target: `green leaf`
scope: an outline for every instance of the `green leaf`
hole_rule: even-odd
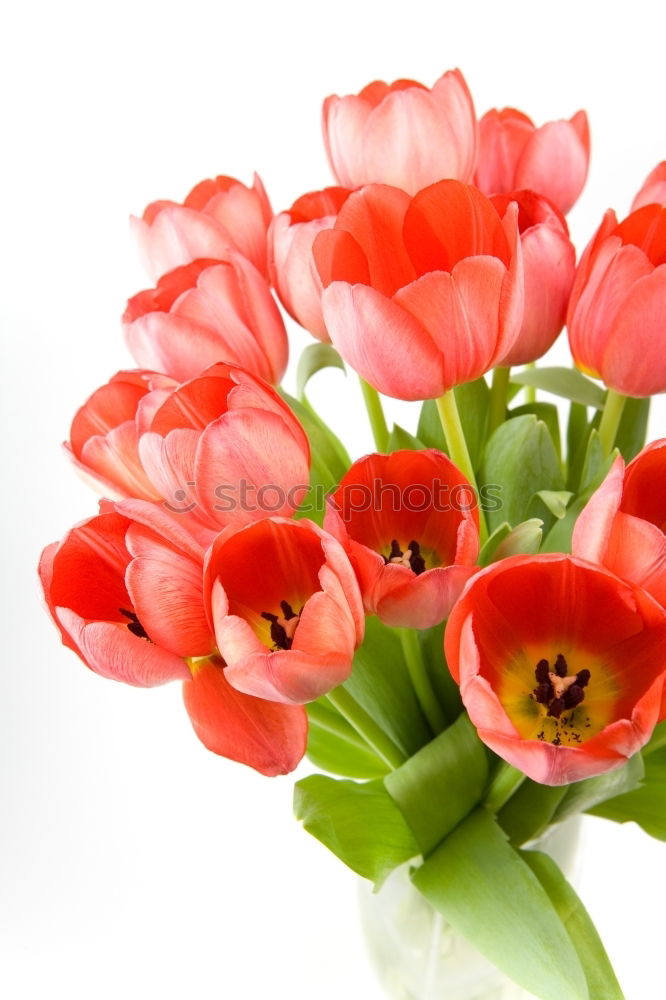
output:
[[[589,915],[577,895],[552,858],[542,852],[526,851],[520,854],[539,880],[551,901],[576,951],[587,981],[589,998],[603,1000],[624,1000],[624,996],[598,933]]]
[[[546,425],[532,414],[509,419],[495,431],[487,445],[481,475],[482,487],[497,486],[501,491],[501,510],[486,512],[491,531],[506,520],[514,526],[527,519],[530,502],[533,496],[541,490],[561,491],[564,486],[559,460]]]
[[[542,490],[535,494],[535,497],[539,499],[553,515],[558,520],[562,518],[566,515],[567,507],[569,502],[573,496],[573,493],[566,491],[556,491]]]
[[[312,775],[297,782],[294,791],[294,809],[297,819],[303,822],[305,829],[328,848],[350,868],[358,874],[373,881],[378,888],[393,869],[418,855],[419,848],[405,820],[380,780],[364,783],[336,779],[321,775]]]
[[[443,641],[445,622],[428,630],[416,630],[421,650],[421,654],[431,683],[448,722],[452,723],[457,719],[463,709],[459,686],[451,676],[444,654]]]
[[[315,766],[331,773],[358,779],[368,779],[381,777],[387,773],[388,766],[376,756],[348,722],[323,698],[306,705],[309,723],[307,755]]]
[[[543,521],[537,518],[533,518],[519,524],[502,539],[497,546],[491,561],[496,561],[518,554],[536,554],[539,550],[543,534]]]
[[[444,838],[480,801],[484,793],[488,776],[488,758],[487,753],[466,713],[462,713],[454,724],[440,734],[384,779],[385,786],[403,814],[424,856],[433,850]]]
[[[633,459],[641,450],[644,446],[646,441],[651,398],[627,398],[624,407],[616,438],[615,444],[627,463]]]
[[[570,815],[588,810],[609,799],[637,788],[642,780],[645,770],[641,754],[637,753],[620,768],[583,781],[576,782],[568,786],[567,793],[559,805],[554,815],[554,821],[558,822]]]
[[[549,786],[538,783],[527,778],[514,793],[498,814],[498,821],[514,846],[519,846],[542,835],[551,823],[557,808],[567,792],[567,786]]]
[[[475,470],[479,467],[486,434],[490,390],[484,378],[455,387],[454,392],[471,460]],[[447,448],[435,400],[426,400],[422,407],[416,436],[426,447],[435,448],[449,455]]]
[[[529,403],[513,408],[509,412],[509,418],[531,414],[535,416],[546,424],[554,444],[558,457],[561,457],[561,438],[559,420],[559,412],[556,404],[540,401]]]
[[[511,846],[495,820],[485,808],[479,808],[462,821],[412,876],[414,884],[438,911],[483,954],[513,980],[542,1000],[588,1000],[589,995],[583,970],[573,945],[548,895],[533,871]]]
[[[431,739],[431,731],[416,698],[405,662],[401,646],[394,631],[381,623],[377,617],[366,617],[366,629],[364,642],[356,654],[352,674],[343,685],[406,756],[410,756]]]
[[[495,554],[499,544],[511,533],[511,527],[509,523],[505,521],[496,527],[490,535],[482,547],[479,556],[478,562],[480,566],[484,567],[497,560]]]
[[[301,402],[306,402],[305,389],[308,382],[313,375],[324,368],[333,367],[339,368],[346,374],[344,362],[336,350],[330,344],[317,342],[311,344],[304,349],[299,359],[296,374],[297,396]]]
[[[560,367],[539,367],[529,368],[516,372],[512,370],[511,375],[511,382],[522,386],[529,385],[586,406],[591,406],[602,410],[605,399],[605,391],[594,382],[575,369]]]
[[[642,827],[645,832],[659,840],[666,840],[666,746],[644,756],[645,774],[640,786],[634,790],[607,800],[586,810],[591,814],[621,823],[633,821]]]
[[[580,478],[580,493],[570,504],[564,517],[556,522],[549,532],[542,546],[543,552],[570,552],[572,535],[576,520],[592,495],[601,483],[608,471],[617,453],[613,452],[609,458],[604,455],[597,430],[593,429],[590,434],[586,448],[586,453],[582,466]]]
[[[390,434],[387,449],[388,453],[400,450],[423,450],[426,446],[416,437],[395,423]]]

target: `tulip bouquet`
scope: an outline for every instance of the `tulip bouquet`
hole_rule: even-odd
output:
[[[416,891],[511,979],[544,1000],[612,1000],[623,995],[587,912],[555,863],[533,844],[546,830],[581,811],[640,826],[666,840],[666,439],[644,446],[650,395],[666,391],[666,164],[650,174],[625,221],[608,212],[578,263],[564,216],[583,189],[590,154],[586,114],[538,126],[513,108],[477,116],[465,80],[456,69],[428,89],[412,81],[374,82],[355,96],[327,98],[322,114],[326,148],[338,185],[304,195],[276,216],[258,177],[251,188],[224,175],[198,184],[182,203],[156,201],[131,225],[154,287],[129,299],[123,318],[125,340],[138,368],[117,373],[77,410],[66,447],[73,464],[103,495],[98,512],[44,550],[39,569],[46,602],[63,641],[97,674],[143,687],[178,679],[195,733],[209,750],[272,776],[293,771],[306,753],[318,771],[297,781],[295,809],[306,828],[356,872],[378,885],[406,862]],[[377,450],[354,461],[305,395],[308,381],[320,368],[346,364],[358,374]],[[295,396],[279,388],[289,357],[285,324],[271,288],[292,318],[317,338],[299,358]],[[412,430],[387,425],[381,395],[417,402]],[[575,367],[536,366],[566,322]]]

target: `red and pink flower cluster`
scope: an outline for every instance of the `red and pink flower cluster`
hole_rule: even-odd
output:
[[[548,350],[567,322],[574,362],[617,393],[639,397],[666,391],[666,175],[663,164],[651,174],[623,223],[609,212],[577,266],[564,215],[579,198],[588,170],[589,136],[585,112],[539,127],[514,108],[477,116],[465,80],[456,69],[429,89],[410,80],[371,84],[354,96],[327,98],[323,111],[324,144],[338,185],[300,196],[288,211],[274,215],[260,179],[250,188],[224,175],[198,184],[181,204],[157,200],[131,225],[154,287],[131,297],[122,318],[126,343],[139,368],[120,372],[94,393],[74,416],[67,449],[76,467],[103,495],[100,512],[45,549],[39,569],[47,604],[64,642],[100,675],[144,687],[180,679],[192,725],[207,748],[271,775],[293,770],[306,751],[308,704],[348,679],[369,613],[391,627],[426,630],[447,620],[446,657],[470,717],[488,746],[540,782],[563,784],[618,765],[642,746],[666,711],[666,441],[649,446],[625,469],[620,457],[576,524],[572,554],[516,555],[479,569],[482,518],[475,504],[413,506],[404,499],[415,484],[431,497],[436,483],[473,494],[472,477],[435,449],[374,454],[354,462],[330,497],[323,527],[297,516],[310,482],[310,444],[302,426],[277,389],[289,360],[286,326],[271,289],[291,316],[321,341],[329,342],[373,389],[404,400],[431,400],[498,367],[533,363]],[[357,504],[379,481],[384,486],[382,503]]]

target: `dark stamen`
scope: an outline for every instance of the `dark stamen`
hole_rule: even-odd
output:
[[[283,613],[284,619],[288,621],[298,616],[287,601],[282,600],[280,603],[280,607]]]
[[[127,626],[128,630],[134,635],[152,642],[135,613],[119,607],[119,612],[125,617],[129,619]]]
[[[561,698],[554,698],[551,702],[548,709],[547,715],[554,718],[559,719],[566,706],[564,698],[560,697]]]
[[[581,686],[577,684],[572,684],[564,694],[564,701],[567,709],[573,709],[584,700],[584,692]]]
[[[410,566],[415,575],[419,575],[425,571],[426,565],[425,560],[421,554],[419,544],[416,540],[412,540],[409,544],[408,548],[411,553],[410,560]]]
[[[584,688],[590,683],[591,673],[587,668],[575,674],[569,674],[567,661],[563,654],[559,653],[556,658],[552,670],[546,658],[539,660],[534,671],[537,687],[533,689],[531,697],[538,703],[547,708],[547,716],[558,721],[553,745],[561,745],[563,734],[578,743],[582,742],[578,730],[582,724],[582,719],[577,724],[574,720],[574,710],[584,701],[585,695]],[[565,711],[570,711],[570,715],[562,717]],[[589,729],[589,719],[584,726]],[[543,731],[537,737],[543,739]]]
[[[270,622],[270,637],[276,649],[286,650],[291,649],[293,640],[288,636],[284,627],[279,624],[277,616],[268,612],[261,612],[261,617]]]
[[[578,672],[576,676],[577,680],[576,682],[579,687],[583,688],[587,686],[590,680],[591,674],[587,668],[583,670]]]
[[[539,684],[549,683],[549,664],[548,660],[544,658],[539,661],[535,669],[535,675],[536,679]]]
[[[563,654],[559,653],[556,659],[554,667],[554,671],[558,677],[563,678],[567,676],[568,672],[568,667],[567,662]]]

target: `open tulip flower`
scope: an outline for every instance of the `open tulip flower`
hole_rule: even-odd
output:
[[[46,601],[64,643],[76,652],[90,669],[102,676],[138,686],[152,686],[175,680],[183,681],[184,701],[198,736],[209,749],[221,755],[249,765],[266,774],[286,773],[294,768],[305,752],[307,721],[304,709],[279,705],[244,695],[229,686],[205,613],[203,599],[203,552],[180,536],[177,543],[116,512],[106,512],[75,526],[62,541],[46,547],[40,563],[40,575]]]
[[[612,210],[607,212],[599,229],[583,254],[577,272],[568,308],[567,324],[571,351],[579,368],[603,380],[608,387],[625,396],[645,397],[666,391],[666,333],[663,320],[666,304],[666,209],[655,203],[635,210],[621,224]]]
[[[159,280],[156,288],[139,293],[130,299],[123,316],[123,329],[129,350],[140,366],[165,373],[180,381],[195,377],[205,368],[221,360],[237,364],[273,384],[279,383],[284,373],[288,358],[288,341],[283,321],[266,281],[251,262],[236,251],[229,250],[223,262],[199,260],[168,273]]]
[[[251,189],[232,177],[221,176],[198,183],[188,195],[182,205],[168,200],[156,201],[147,206],[141,218],[131,217],[131,228],[143,266],[152,280],[156,281],[170,271],[199,259],[226,260],[229,250],[237,250],[252,263],[267,278],[266,234],[273,213],[261,179],[255,174]]]
[[[331,340],[346,361],[374,388],[390,396],[411,400],[439,397],[454,386],[475,379],[502,360],[517,341],[523,314],[523,272],[516,210],[510,205],[503,217],[477,189],[453,180],[444,180],[425,189],[412,198],[396,188],[372,184],[349,196],[337,217],[334,227],[319,234],[314,243],[315,260],[325,289],[322,300],[324,318]]]
[[[288,211],[278,214],[273,220],[268,232],[269,254],[269,269],[272,282],[284,307],[300,324],[318,339],[325,342],[329,340],[321,309],[322,284],[312,256],[312,245],[318,233],[333,226],[337,215],[349,194],[349,190],[339,187],[332,187],[301,196]]]
[[[479,151],[475,182],[485,194],[500,194],[519,189],[530,189],[547,198],[563,213],[567,213],[578,199],[587,178],[590,152],[589,127],[586,112],[580,110],[569,120],[554,121],[537,128],[527,115],[512,108],[488,111],[479,122]]]
[[[70,450],[78,467],[106,491],[111,484],[113,496],[151,501],[207,546],[220,529],[232,523],[242,524],[270,513],[292,514],[300,505],[309,482],[309,444],[300,423],[271,387],[241,368],[219,363],[182,385],[148,372],[121,373],[94,394],[74,418]]]
[[[462,700],[482,740],[499,755],[539,783],[557,785],[575,781],[621,766],[647,743],[659,718],[666,671],[666,612],[645,591],[624,582],[602,568],[569,556],[557,555],[515,556],[488,568],[473,579],[451,615],[446,632],[446,658],[453,676],[460,684]]]
[[[477,570],[476,561],[479,549],[477,500],[470,484],[446,456],[434,450],[420,451],[398,451],[388,455],[371,455],[356,462],[344,477],[332,497],[325,524],[346,548],[359,581],[366,611],[391,626],[425,629],[438,624],[446,618],[466,582]]]
[[[577,520],[573,535],[573,552],[581,557],[600,563],[622,578],[639,585],[652,594],[662,605],[666,605],[666,438],[648,445],[625,469],[622,457],[618,456],[605,480],[589,501]]]
[[[349,189],[371,183],[383,183],[399,187],[411,194],[443,178],[452,178],[467,182],[473,178],[477,149],[477,126],[473,102],[465,81],[458,69],[444,74],[430,90],[417,82],[404,79],[387,84],[379,80],[369,84],[357,95],[328,97],[323,106],[323,133],[330,164],[339,183]]]
[[[565,218],[586,180],[590,148],[586,113],[538,127],[519,110],[490,111],[478,122],[467,84],[456,69],[428,89],[410,80],[372,83],[356,95],[325,100],[323,137],[338,185],[306,193],[275,218],[259,179],[250,188],[224,175],[200,183],[182,203],[154,201],[132,227],[155,286],[130,298],[123,318],[125,341],[140,368],[115,374],[76,412],[66,449],[77,470],[101,493],[100,512],[45,549],[40,564],[41,587],[63,642],[95,673],[141,687],[179,680],[194,731],[209,750],[274,777],[294,770],[305,754],[318,772],[296,782],[297,818],[350,868],[379,886],[396,869],[444,921],[532,996],[545,1000],[624,1000],[585,907],[547,852],[552,828],[579,812],[637,824],[666,841],[666,437],[645,446],[650,395],[666,391],[666,160],[651,171],[624,222],[609,211],[578,263]],[[318,411],[310,377],[345,362],[356,371],[374,441],[373,454],[350,453]],[[280,307],[315,337],[287,375],[288,331]],[[566,320],[573,362],[569,368],[541,362]],[[350,381],[338,383],[333,413],[347,415],[347,443],[357,443],[356,416],[343,394]],[[409,424],[390,427],[381,394],[421,405],[401,408]]]
[[[241,691],[288,704],[311,701],[343,682],[351,672],[353,655],[364,635],[364,615],[360,593],[352,568],[339,542],[310,522],[268,518],[237,531],[230,529],[220,535],[209,552],[206,569],[206,592],[218,647],[226,662],[228,680]]]

